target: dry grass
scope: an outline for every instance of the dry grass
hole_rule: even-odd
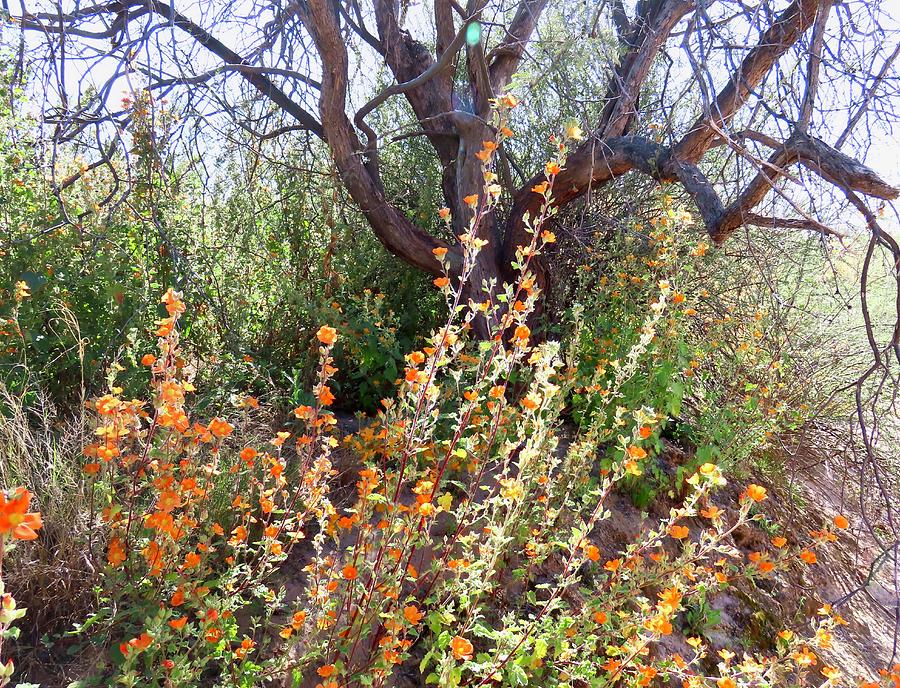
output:
[[[28,608],[28,614],[20,624],[22,635],[16,644],[17,662],[23,670],[30,663],[44,664],[50,659],[40,651],[41,636],[63,632],[92,605],[94,570],[86,543],[90,540],[87,535],[94,526],[89,495],[80,476],[80,456],[87,428],[83,412],[64,418],[42,393],[36,392],[27,404],[0,384],[0,483],[4,487],[24,485],[33,493],[33,507],[43,514],[44,527],[38,540],[20,545],[4,565],[4,578],[15,592],[20,604]]]

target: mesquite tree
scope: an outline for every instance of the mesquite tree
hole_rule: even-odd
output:
[[[168,4],[160,0],[101,0],[95,3],[36,2],[5,10],[9,26],[19,29],[20,73],[40,64],[49,96],[44,116],[54,142],[95,141],[95,158],[86,169],[107,165],[123,142],[132,115],[114,101],[123,83],[166,97],[200,118],[223,111],[259,140],[298,135],[326,143],[342,183],[385,248],[412,265],[437,275],[442,268],[431,251],[447,246],[452,267],[459,269],[460,246],[419,226],[385,194],[381,160],[384,147],[414,136],[426,137],[442,170],[441,189],[458,237],[471,216],[462,199],[485,193],[478,151],[495,136],[490,117],[491,101],[511,88],[517,73],[546,67],[537,54],[551,55],[550,63],[567,61],[572,48],[588,38],[607,37],[593,60],[606,92],[595,119],[579,123],[587,133],[556,180],[554,202],[560,208],[630,171],[679,186],[691,198],[713,242],[721,243],[743,226],[836,234],[814,198],[836,192],[862,213],[876,243],[899,256],[894,240],[880,226],[868,199],[894,200],[899,191],[862,162],[878,126],[892,124],[897,87],[893,63],[900,51],[877,3],[796,0],[748,5],[737,0],[639,0],[633,8],[617,0],[588,5],[560,0],[468,0],[431,0],[423,6],[385,0],[259,0]],[[506,150],[497,159],[512,160],[516,174],[503,174],[504,202],[477,226],[478,237],[487,240],[471,279],[477,290],[487,280],[504,280],[517,246],[526,243],[524,218],[538,209],[542,198],[531,190],[543,177],[543,169],[523,170]],[[372,125],[376,113],[394,98],[406,98],[417,125],[397,137]],[[370,74],[380,69],[394,82],[378,89]],[[555,21],[554,39],[543,46],[542,29]],[[56,182],[60,191],[75,182],[77,175]],[[546,280],[546,265],[535,262],[538,279]]]

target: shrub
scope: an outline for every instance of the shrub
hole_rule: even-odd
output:
[[[594,245],[581,253],[564,335],[574,339],[578,360],[575,374],[578,379],[572,399],[573,418],[580,424],[593,422],[591,413],[607,391],[593,379],[613,361],[624,357],[640,333],[647,306],[662,279],[673,291],[659,335],[649,340],[646,366],[635,373],[622,390],[625,407],[643,403],[661,413],[651,438],[658,447],[662,437],[673,439],[687,449],[686,462],[670,471],[652,464],[644,475],[627,479],[625,485],[638,506],[647,507],[660,492],[682,489],[684,479],[705,462],[716,462],[729,475],[763,467],[769,449],[809,422],[814,414],[833,409],[836,400],[826,379],[831,369],[819,349],[812,350],[799,332],[815,332],[819,326],[810,313],[790,302],[772,298],[768,281],[786,280],[785,293],[799,290],[798,282],[786,276],[787,271],[767,269],[764,279],[746,275],[744,265],[710,246],[706,237],[696,233],[690,211],[659,188],[647,198],[646,208],[656,210],[637,219],[621,219],[621,228],[596,238]],[[810,385],[790,385],[788,380],[810,378]]]
[[[530,262],[556,240],[546,225],[555,176],[566,160],[562,143],[535,192],[545,197],[540,215],[531,219],[531,244],[518,249],[516,282],[467,293],[463,288],[481,242],[467,234],[461,281],[448,274],[433,281],[447,304],[448,318],[420,347],[406,354],[395,398],[385,398],[373,422],[346,440],[360,462],[351,494],[334,489],[335,465],[334,348],[345,334],[325,324],[317,330],[319,370],[308,403],[293,410],[298,424],[278,432],[266,446],[245,439],[258,404],[253,396],[238,399],[239,414],[198,422],[187,401],[194,389],[179,348],[179,323],[188,306],[171,288],[162,299],[168,315],[157,322],[158,352],[141,357],[150,375],[150,400],[125,399],[116,385],[93,403],[96,439],[86,447],[83,469],[98,516],[85,547],[96,564],[100,605],[77,631],[108,651],[93,680],[110,684],[255,686],[284,676],[294,685],[385,685],[400,664],[416,664],[428,683],[443,685],[648,685],[657,680],[720,688],[801,683],[821,672],[830,685],[841,680],[837,668],[820,667],[811,648],[827,646],[841,616],[825,606],[806,633],[784,630],[766,655],[710,656],[703,637],[688,637],[689,654],[658,652],[658,641],[672,633],[678,618],[739,578],[761,579],[790,566],[815,564],[817,547],[835,537],[831,526],[790,544],[778,538],[747,561],[728,539],[734,531],[758,520],[755,506],[767,498],[763,486],[749,484],[732,509],[715,505],[712,492],[727,482],[719,466],[707,461],[685,476],[686,498],[620,551],[603,551],[596,537],[609,513],[608,497],[629,476],[640,476],[655,451],[655,439],[672,414],[672,380],[685,373],[680,363],[661,379],[657,372],[678,350],[680,293],[667,279],[646,279],[642,305],[625,309],[613,346],[572,348],[535,340],[528,322],[538,295]],[[289,599],[277,569],[292,550],[304,563],[300,592]],[[574,397],[581,425],[576,437],[564,446],[558,434],[562,412]],[[487,165],[485,197],[471,201],[473,227],[498,197]],[[476,318],[484,320],[492,337],[475,343],[468,336]]]

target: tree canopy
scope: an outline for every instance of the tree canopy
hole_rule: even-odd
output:
[[[584,136],[559,176],[554,204],[563,207],[631,171],[680,188],[691,198],[713,242],[722,242],[743,226],[840,234],[827,199],[842,198],[862,214],[876,240],[897,255],[897,246],[879,227],[873,202],[896,199],[898,191],[864,163],[873,140],[886,136],[895,119],[895,28],[881,3],[838,3],[810,0],[752,5],[732,1],[642,0],[632,7],[618,0],[587,7],[580,3],[525,0],[514,2],[436,0],[422,5],[376,0],[210,3],[188,8],[151,0],[118,0],[66,7],[25,3],[9,17],[22,30],[20,68],[40,69],[47,92],[45,116],[55,142],[78,140],[96,150],[88,168],[109,164],[133,116],[114,99],[127,84],[173,100],[173,108],[195,126],[222,112],[257,141],[293,136],[310,145],[324,141],[343,184],[384,246],[408,263],[436,275],[442,270],[431,251],[445,246],[458,272],[461,252],[457,237],[469,230],[467,199],[487,194],[478,153],[498,136],[491,109],[499,97],[525,98],[545,78]],[[524,153],[512,139],[501,144],[497,191],[504,203],[480,222],[475,232],[490,243],[481,254],[473,283],[503,278],[542,199],[532,191],[544,172],[516,162]],[[422,226],[385,193],[385,150],[423,136],[440,170],[440,189],[452,219],[450,237]],[[563,82],[578,72],[591,74],[597,93],[576,93]],[[411,114],[397,119],[381,112],[401,98]],[[60,191],[75,179],[57,180]]]

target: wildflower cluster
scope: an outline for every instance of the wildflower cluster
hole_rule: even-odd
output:
[[[733,505],[715,504],[715,491],[727,484],[720,465],[704,460],[685,472],[683,498],[660,519],[647,519],[629,545],[613,549],[601,537],[615,491],[651,468],[662,428],[677,411],[671,386],[688,384],[693,369],[679,335],[695,313],[669,272],[684,253],[667,234],[658,232],[640,275],[625,273],[598,286],[611,299],[608,311],[575,312],[575,344],[569,349],[537,338],[531,330],[540,287],[532,262],[557,240],[546,224],[555,215],[554,186],[566,163],[568,142],[582,135],[576,126],[552,141],[554,152],[533,192],[542,198],[536,214],[525,219],[526,242],[516,248],[516,278],[507,284],[470,282],[487,241],[480,226],[501,199],[494,164],[498,149],[513,135],[504,117],[515,102],[507,96],[499,104],[497,136],[479,149],[484,186],[454,211],[466,213],[458,256],[441,246],[433,251],[445,272],[433,282],[448,304],[448,319],[403,359],[395,396],[381,400],[379,412],[341,442],[337,435],[334,347],[345,333],[323,324],[314,335],[320,363],[309,403],[293,409],[293,423],[263,443],[246,440],[258,400],[239,397],[234,413],[199,422],[189,401],[194,390],[179,345],[179,322],[187,308],[180,294],[170,289],[161,299],[167,314],[156,323],[157,351],[143,356],[152,391],[150,400],[125,399],[115,385],[94,403],[97,439],[85,448],[84,472],[95,500],[99,542],[91,542],[104,603],[81,632],[102,633],[113,649],[103,678],[124,685],[317,685],[321,688],[387,684],[401,665],[417,666],[430,685],[646,685],[677,681],[688,687],[738,688],[817,680],[836,685],[841,673],[817,658],[843,620],[833,609],[823,606],[812,629],[782,631],[773,653],[734,655],[688,633],[684,649],[672,649],[665,639],[684,630],[687,607],[746,578],[762,577],[796,564],[815,565],[817,549],[848,523],[841,517],[803,542],[772,541],[772,550],[744,556],[731,539],[737,530],[754,526],[767,489],[751,483]],[[572,404],[577,410],[579,425],[563,442],[562,413]],[[339,481],[333,460],[337,451],[352,453],[356,462]],[[624,298],[624,287],[640,283],[641,298]],[[604,333],[601,312],[619,320]],[[488,332],[479,343],[469,336],[476,326]],[[34,517],[15,523],[35,529]]]
[[[758,455],[780,434],[799,426],[805,408],[798,399],[790,399],[783,380],[789,368],[783,331],[771,326],[772,316],[758,307],[751,322],[733,316],[737,306],[727,294],[736,291],[743,300],[755,298],[745,290],[730,290],[717,283],[719,255],[692,231],[693,219],[671,196],[659,190],[656,213],[640,221],[629,221],[618,235],[603,238],[603,249],[586,248],[575,301],[568,312],[573,344],[571,373],[575,379],[573,402],[576,419],[584,425],[609,393],[603,381],[608,371],[622,365],[638,338],[647,364],[628,379],[622,390],[622,408],[643,404],[656,413],[648,443],[657,447],[663,430],[686,439],[698,449],[687,465],[676,467],[675,480],[652,465],[641,476],[634,472],[624,485],[638,506],[647,507],[659,493],[683,486],[684,479],[701,464],[714,461],[728,471]],[[625,431],[632,431],[648,413],[646,407],[642,419],[621,417]],[[665,303],[654,295],[668,289]],[[654,307],[661,315],[650,323]]]
[[[321,362],[316,405],[295,408],[299,432],[280,431],[263,447],[229,445],[236,426],[225,418],[215,417],[205,424],[190,418],[186,400],[195,387],[185,377],[178,342],[178,322],[186,307],[179,294],[170,289],[162,299],[168,315],[157,322],[158,354],[145,354],[141,363],[150,370],[152,403],[120,398],[115,387],[91,404],[97,413],[96,442],[85,447],[84,471],[93,486],[99,517],[107,532],[101,580],[108,596],[117,602],[118,613],[102,620],[121,638],[116,659],[121,682],[131,686],[148,671],[157,678],[185,686],[196,680],[210,660],[233,676],[255,671],[254,659],[261,619],[271,617],[271,610],[264,612],[247,627],[239,628],[234,614],[255,600],[268,606],[276,602],[281,594],[267,587],[265,582],[292,547],[305,538],[307,524],[326,518],[330,507],[324,486],[334,473],[328,456],[335,441],[331,434],[335,418],[326,408],[335,400],[327,383],[334,372],[329,354],[337,333],[327,326],[319,330]],[[244,423],[259,403],[251,396],[237,401]],[[288,471],[284,445],[293,437],[294,462]],[[151,662],[141,657],[151,654],[162,661]]]

